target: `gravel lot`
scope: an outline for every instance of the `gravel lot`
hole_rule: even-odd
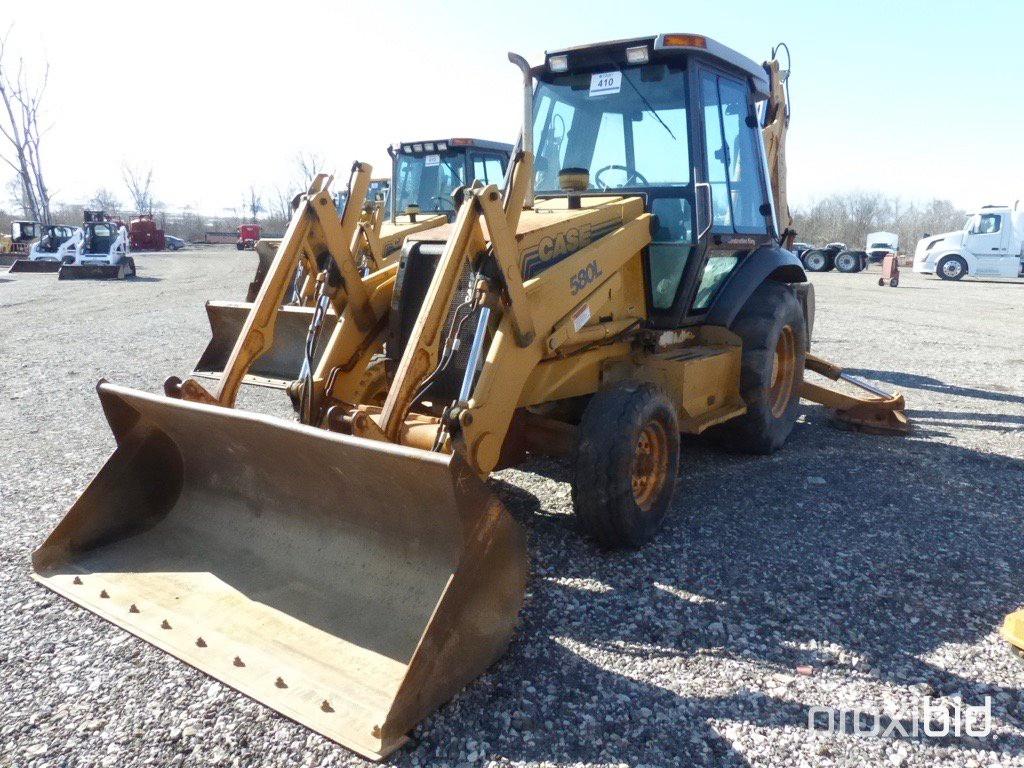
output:
[[[549,462],[498,475],[493,486],[530,534],[533,576],[518,638],[498,665],[417,729],[412,746],[392,757],[393,764],[642,765],[1024,765],[1024,666],[1006,651],[996,632],[1003,615],[1024,602],[1024,282],[946,283],[906,273],[899,289],[878,288],[875,274],[814,276],[819,301],[815,350],[905,394],[917,429],[905,440],[834,430],[820,406],[807,405],[786,450],[766,460],[723,455],[694,440],[685,442],[675,512],[657,543],[636,554],[603,554],[573,531],[567,468]],[[256,258],[230,249],[138,256],[140,278],[128,283],[58,283],[53,275],[0,275],[0,458],[0,766],[355,765],[363,761],[29,581],[29,553],[56,524],[114,446],[92,388],[99,378],[156,392],[166,376],[188,372],[208,337],[203,300],[243,298]],[[978,706],[992,700],[992,731],[987,737],[866,736],[807,729],[810,707],[856,708],[904,726],[927,699]]]

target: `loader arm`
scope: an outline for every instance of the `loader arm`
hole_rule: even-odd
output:
[[[438,364],[444,324],[454,303],[457,280],[468,261],[481,276],[472,288],[484,313],[480,332],[489,338],[482,343],[479,363],[468,368],[463,390],[469,396],[454,403],[446,418],[429,426],[451,440],[435,439],[435,448],[460,452],[474,472],[484,477],[496,467],[515,411],[520,405],[527,385],[541,361],[587,341],[611,339],[645,319],[640,306],[620,307],[605,323],[573,323],[573,317],[595,314],[609,303],[622,305],[622,268],[650,242],[651,215],[643,212],[529,280],[522,278],[522,259],[515,239],[522,208],[518,179],[525,188],[525,171],[532,166],[532,157],[525,152],[514,169],[511,191],[503,203],[495,185],[468,190],[379,418],[380,432],[363,435],[393,442],[410,441],[416,431],[415,399],[424,381]],[[594,277],[582,290],[572,282],[582,271]]]
[[[189,400],[232,407],[244,378],[255,361],[272,348],[278,313],[297,267],[306,254],[329,254],[340,278],[338,286],[331,286],[331,301],[337,312],[351,302],[353,320],[362,331],[369,331],[376,320],[353,253],[361,210],[350,201],[364,197],[372,169],[367,164],[355,163],[349,182],[351,192],[340,220],[328,189],[330,177],[320,174],[300,201],[259,292],[232,350],[220,379],[208,390],[192,377],[180,383],[172,377],[164,387],[167,394]]]

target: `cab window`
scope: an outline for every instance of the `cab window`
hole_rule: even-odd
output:
[[[1001,216],[998,214],[976,214],[972,219],[971,226],[969,234],[992,234],[1000,231],[1001,221]]]
[[[715,230],[749,234],[763,234],[767,232],[767,221],[761,210],[765,197],[755,133],[757,124],[747,98],[748,90],[742,82],[716,73],[706,71],[701,74],[700,89],[704,121],[704,134],[708,168],[708,181],[711,185],[713,213],[713,226]]]
[[[501,185],[503,182],[505,169],[502,161],[498,156],[482,155],[476,155],[473,159],[473,180],[478,180],[485,184],[494,184]]]

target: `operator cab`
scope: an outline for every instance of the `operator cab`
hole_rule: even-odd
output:
[[[41,239],[37,250],[44,253],[57,253],[61,245],[71,238],[74,233],[74,228],[69,226],[57,225],[51,225],[44,227],[45,231]]]
[[[85,234],[84,238],[83,255],[98,255],[107,256],[118,234],[118,228],[115,223],[106,221],[89,222],[84,225]]]
[[[644,256],[650,323],[657,327],[676,327],[702,319],[719,289],[742,259],[759,246],[777,243],[778,236],[761,132],[764,110],[757,107],[768,98],[769,79],[764,67],[711,39],[694,35],[667,34],[548,52],[544,66],[535,67],[534,119],[535,189],[538,199],[565,196],[565,172],[582,174],[581,195],[638,195],[655,219],[651,243]]]
[[[39,231],[40,223],[32,221],[14,221],[12,224],[12,240],[16,243],[27,243],[39,237]]]
[[[456,190],[477,180],[485,184],[502,184],[512,150],[511,144],[469,138],[452,138],[436,141],[410,142],[393,145],[388,149],[393,161],[393,177],[391,187],[393,199],[392,217],[405,214],[442,214],[453,222],[458,205],[453,196]]]

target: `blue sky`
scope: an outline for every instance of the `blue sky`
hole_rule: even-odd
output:
[[[759,61],[780,41],[788,42],[793,54],[793,116],[788,147],[790,198],[799,205],[834,191],[878,189],[911,201],[944,196],[965,207],[1024,198],[1024,101],[1022,97],[1024,2],[741,2],[566,2],[525,0],[515,3],[382,2],[355,4],[334,2],[218,4],[186,1],[177,3],[109,3],[101,14],[86,4],[39,2],[18,4],[10,44],[35,61],[46,55],[52,68],[48,111],[54,126],[46,136],[51,184],[63,200],[84,200],[101,185],[123,193],[121,164],[153,165],[157,196],[174,209],[188,205],[213,213],[238,205],[244,189],[287,186],[297,150],[316,151],[334,168],[345,169],[357,158],[386,168],[385,146],[391,141],[467,134],[512,141],[519,128],[518,74],[504,57],[512,49],[539,63],[543,50],[602,40],[674,31],[705,33]]]

